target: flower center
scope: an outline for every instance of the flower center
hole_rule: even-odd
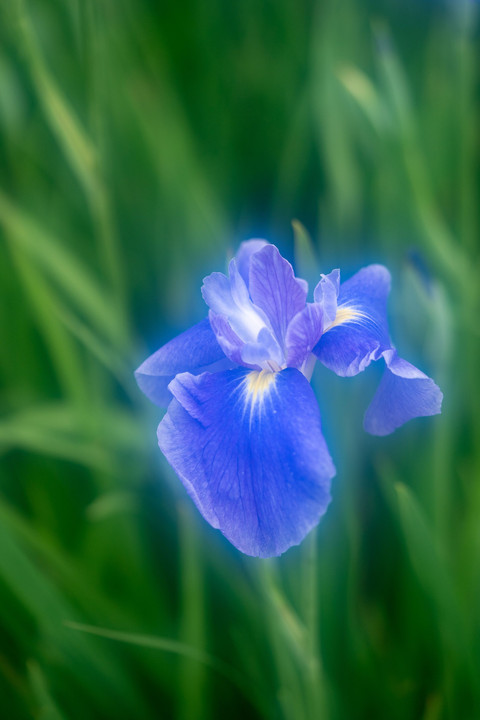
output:
[[[263,370],[259,371],[253,371],[246,376],[247,391],[251,397],[253,403],[255,403],[263,398],[264,394],[273,382],[275,382],[275,373],[267,370]]]

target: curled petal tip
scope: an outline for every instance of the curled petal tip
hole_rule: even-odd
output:
[[[364,429],[371,434],[382,436],[389,434],[411,419],[439,414],[442,408],[443,394],[434,381],[408,362],[399,357],[392,349],[384,353],[387,366],[375,395],[364,416]]]

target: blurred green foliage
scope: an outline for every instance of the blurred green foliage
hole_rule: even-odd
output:
[[[479,258],[479,7],[469,0],[274,0],[154,2],[147,0],[9,0],[0,10],[0,343],[0,706],[5,719],[222,718],[474,720],[480,716],[480,420],[478,364]],[[155,427],[161,416],[137,391],[131,373],[150,351],[206,313],[198,293],[203,274],[222,267],[241,239],[264,235],[293,260],[293,218],[298,266],[308,274],[316,260],[324,273],[337,266],[347,274],[370,261],[386,262],[395,277],[390,308],[398,349],[434,377],[446,393],[442,417],[414,421],[389,438],[369,438],[361,429],[361,418],[379,375],[340,380],[320,369],[315,380],[327,438],[338,468],[331,506],[317,533],[279,559],[266,562],[243,557],[200,518],[156,448]]]

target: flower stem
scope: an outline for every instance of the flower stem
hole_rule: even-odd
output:
[[[306,692],[307,716],[313,718],[326,718],[326,703],[323,671],[319,648],[319,604],[318,581],[318,543],[317,532],[315,528],[305,540],[303,548],[302,579],[302,609],[305,619],[307,651],[308,657],[308,672],[305,676]]]

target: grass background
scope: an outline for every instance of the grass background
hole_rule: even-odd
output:
[[[0,9],[0,517],[0,706],[7,719],[159,718],[189,720],[221,718],[474,720],[480,716],[480,569],[479,242],[479,6],[469,0],[272,0],[155,2],[146,0],[11,0]],[[156,447],[155,428],[161,416],[138,392],[131,373],[150,352],[205,314],[199,291],[202,276],[223,266],[243,238],[266,236],[311,279],[315,277],[305,228],[309,231],[320,270],[341,267],[345,276],[371,261],[386,263],[392,272],[391,323],[399,352],[435,378],[445,392],[443,416],[413,421],[389,438],[370,438],[361,429],[362,416],[380,376],[378,368],[344,381],[319,368],[315,380],[327,440],[337,467],[332,504],[317,533],[276,561],[264,562],[242,556],[200,518]]]

